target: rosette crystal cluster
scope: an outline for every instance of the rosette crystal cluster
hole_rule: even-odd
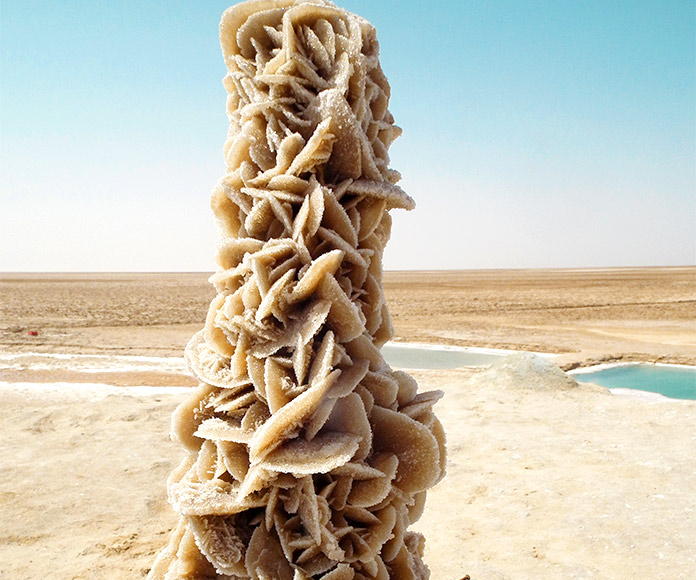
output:
[[[382,286],[382,253],[390,234],[390,208],[412,209],[413,201],[396,184],[400,175],[388,167],[388,148],[400,132],[388,110],[389,86],[379,64],[375,29],[366,21],[322,0],[252,0],[226,10],[221,23],[221,40],[228,73],[224,81],[230,127],[225,152],[227,172],[213,192],[212,205],[222,231],[215,274],[210,279],[218,293],[210,305],[205,327],[188,345],[185,358],[201,386],[173,413],[172,437],[187,449],[187,456],[168,481],[168,498],[181,519],[150,573],[150,579],[307,580],[426,579],[430,573],[422,561],[424,539],[407,528],[422,515],[426,491],[445,475],[445,435],[431,408],[441,395],[439,391],[418,394],[415,380],[385,363],[380,348],[393,334]]]

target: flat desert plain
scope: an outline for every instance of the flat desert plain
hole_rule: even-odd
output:
[[[168,437],[170,412],[187,396],[193,381],[173,358],[155,359],[138,366],[135,356],[180,357],[187,339],[201,327],[212,292],[204,274],[11,274],[0,278],[0,506],[0,579],[121,580],[143,579],[176,519],[166,501],[165,479],[184,454]],[[496,370],[466,369],[412,372],[423,390],[442,389],[446,396],[435,408],[448,434],[448,476],[429,493],[425,514],[415,527],[426,535],[426,559],[434,580],[501,580],[578,578],[691,580],[696,577],[696,402],[637,396],[615,396],[593,385],[569,386],[541,367],[527,384]],[[529,350],[558,354],[554,361],[565,369],[598,361],[637,360],[696,363],[696,268],[616,269],[386,273],[385,284],[397,340]]]
[[[431,272],[385,272],[384,285],[393,320],[396,341],[473,346],[558,353],[561,366],[625,359],[696,364],[696,267],[649,268],[541,270],[483,270]],[[201,327],[214,292],[204,273],[166,274],[4,274],[0,279],[0,348],[15,351],[128,354],[159,356],[180,356],[189,337]]]

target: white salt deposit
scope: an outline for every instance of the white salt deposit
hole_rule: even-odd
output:
[[[158,372],[187,373],[188,369],[183,357],[152,357],[129,355],[102,355],[58,353],[45,353],[28,352],[24,353],[0,353],[0,370],[28,370],[32,371],[61,370],[77,371],[86,373],[148,371]]]
[[[489,384],[503,389],[512,390],[557,391],[573,389],[578,387],[577,381],[548,360],[532,353],[524,352],[504,357],[494,363],[484,371],[472,379],[473,383],[478,385]]]
[[[426,350],[462,352],[469,353],[484,354],[501,355],[501,356],[523,352],[518,350],[494,348],[467,346],[413,342],[400,342],[388,341],[384,346],[398,348],[409,348]],[[559,356],[553,353],[533,352],[532,354],[545,358],[553,358]]]
[[[77,398],[85,398],[92,402],[101,400],[111,395],[142,397],[161,395],[179,394],[183,396],[194,390],[189,387],[162,387],[148,386],[120,387],[98,383],[73,383],[65,382],[43,383],[19,382],[6,382],[0,381],[0,392],[21,392],[24,398],[39,398],[50,395],[53,400],[60,398],[64,400],[73,400]]]

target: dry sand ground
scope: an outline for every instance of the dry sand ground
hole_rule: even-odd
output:
[[[481,346],[558,353],[561,364],[571,366],[598,361],[629,359],[696,364],[696,267],[684,268],[648,268],[549,270],[490,270],[419,273],[405,272],[387,273],[385,286],[393,317],[397,340]]]
[[[386,272],[385,288],[394,321],[396,340],[503,348],[562,353],[561,364],[571,365],[601,359],[661,360],[665,362],[696,363],[696,267],[668,268],[556,270],[488,270],[441,272]],[[213,293],[204,273],[190,274],[120,274],[50,275],[22,274],[0,275],[0,348],[15,350],[167,355],[179,356],[191,335],[200,328]],[[29,336],[31,329],[39,335]]]
[[[417,526],[427,537],[426,559],[436,580],[458,580],[468,573],[473,580],[582,578],[589,579],[691,579],[696,577],[696,430],[696,402],[616,397],[591,387],[559,392],[511,389],[509,385],[476,380],[481,370],[414,371],[422,389],[441,388],[447,393],[436,409],[448,433],[448,476],[429,495],[426,512]],[[168,440],[169,415],[188,389],[166,394],[114,387],[109,390],[55,381],[102,381],[118,385],[185,385],[190,380],[174,371],[85,373],[63,368],[0,371],[0,507],[0,580],[126,580],[143,578],[174,519],[165,497],[165,479],[183,452]],[[696,345],[693,318],[695,269],[456,273],[444,276],[392,274],[386,278],[398,338],[560,351],[568,365],[594,358],[638,357],[689,362],[696,360]],[[180,355],[184,342],[199,325],[210,296],[202,275],[135,276],[74,278],[6,277],[0,281],[1,322],[0,353],[28,351],[117,354]]]

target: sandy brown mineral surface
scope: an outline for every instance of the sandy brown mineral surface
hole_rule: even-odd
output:
[[[143,578],[176,518],[166,501],[165,479],[181,457],[181,449],[168,439],[170,413],[186,395],[191,380],[178,362],[131,364],[121,356],[180,357],[186,340],[201,326],[212,293],[203,274],[12,275],[0,279],[0,355],[35,352],[83,355],[77,358],[36,357],[0,366],[0,579],[123,580]],[[437,410],[448,434],[448,476],[429,493],[425,514],[416,527],[427,536],[425,559],[435,580],[458,580],[468,573],[473,580],[538,578],[632,579],[643,578],[687,580],[696,577],[696,500],[693,491],[696,481],[696,402],[612,396],[602,389],[528,390],[481,379],[483,370],[412,371],[422,390],[441,389],[446,393]],[[559,353],[562,364],[624,358],[696,363],[696,331],[693,320],[696,268],[387,273],[386,286],[398,340],[525,349]],[[140,388],[136,385],[172,386],[171,392]]]

